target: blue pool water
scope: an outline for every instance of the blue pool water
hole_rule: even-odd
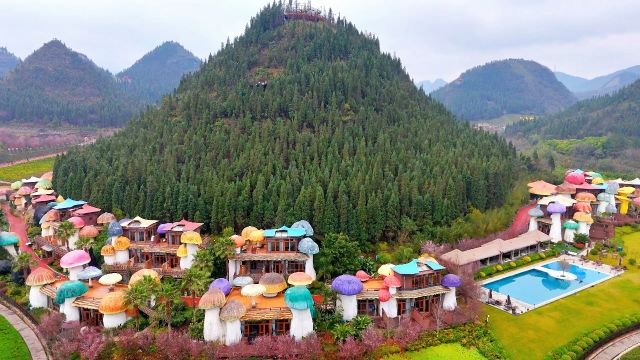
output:
[[[573,265],[568,271],[576,275],[578,280],[571,281],[556,279],[550,276],[546,273],[540,270],[532,269],[498,280],[484,284],[484,287],[519,300],[534,306],[575,290],[587,287],[591,284],[598,281],[609,277],[611,275]],[[552,262],[543,266],[553,270],[561,270],[559,262]]]

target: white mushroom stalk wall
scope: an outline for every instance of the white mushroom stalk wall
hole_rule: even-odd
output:
[[[69,274],[69,280],[78,280],[78,273],[80,273],[83,269],[83,265],[81,265],[77,266],[68,268]]]
[[[239,319],[238,320],[226,321],[225,324],[225,345],[230,345],[235,344],[241,341],[242,337],[241,327],[241,323]]]
[[[219,317],[220,308],[214,308],[205,310],[204,323],[204,329],[203,333],[205,341],[218,341],[223,342],[225,335],[225,328],[222,322]]]
[[[560,242],[562,239],[562,231],[561,218],[560,220],[561,214],[557,213],[555,213],[551,215],[552,224],[551,226],[549,235],[554,243]]]
[[[75,244],[79,239],[79,232],[77,229],[68,239],[68,248],[71,250],[75,250],[76,248]]]
[[[234,278],[236,265],[236,261],[232,259],[229,259],[228,262],[228,281],[231,282],[232,282]]]
[[[529,224],[529,228],[528,231],[530,232],[538,230],[538,225],[537,218],[535,217],[531,217],[530,220]]]
[[[129,260],[129,253],[128,249],[126,250],[116,250],[115,255],[115,263],[118,264],[127,264]]]
[[[453,287],[446,293],[445,294],[443,299],[442,308],[445,310],[451,311],[455,309],[457,305],[456,294],[456,289],[457,288]]]
[[[193,262],[198,251],[198,245],[194,244],[186,244],[187,253],[187,257],[189,266],[189,269],[193,263]]]
[[[41,292],[40,293],[41,286],[33,286],[30,288],[29,297],[29,302],[31,307],[34,308],[46,308],[48,304],[48,299],[46,295]]]
[[[298,310],[294,309],[290,309],[292,313],[292,317],[290,327],[290,335],[297,341],[301,340],[304,337],[310,335],[313,331],[313,321],[310,309]]]
[[[313,258],[313,254],[308,254],[308,258],[305,263],[305,273],[307,273],[314,280],[316,280],[317,275],[314,267]]]
[[[10,255],[14,258],[18,257],[17,256],[16,250],[14,245],[7,245],[3,246]]]
[[[179,263],[180,269],[189,269],[191,264],[190,263],[188,259],[188,257],[180,257]]]
[[[575,229],[565,229],[564,238],[565,241],[568,242],[572,242],[574,241]]]
[[[348,321],[352,320],[357,314],[357,300],[356,295],[347,295],[337,294],[336,306],[342,309],[343,320]]]
[[[380,302],[380,315],[382,316],[383,314],[390,318],[394,318],[398,316],[397,311],[397,300],[393,297],[391,297],[388,301],[384,302]]]
[[[79,321],[80,319],[80,315],[79,308],[76,307],[72,305],[73,301],[75,301],[76,297],[71,297],[73,298],[66,298],[64,302],[65,303],[61,305],[61,310],[60,312],[64,314],[66,318],[65,322]]]
[[[116,263],[116,259],[115,255],[107,255],[103,257],[104,259],[104,263],[107,265],[113,265]]]
[[[597,210],[596,210],[598,214],[602,214],[606,212],[606,209],[609,203],[606,201],[600,201],[598,205]]]
[[[582,234],[589,235],[589,230],[586,222],[582,221],[579,221],[578,224],[579,224],[578,233]]]
[[[111,314],[106,314],[103,316],[103,320],[104,328],[115,328],[124,324],[127,320],[126,312],[119,312],[121,313]]]

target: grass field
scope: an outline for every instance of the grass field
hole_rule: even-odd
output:
[[[465,348],[460,343],[449,343],[423,349],[419,351],[393,355],[385,358],[387,360],[445,360],[443,359],[452,360],[486,360],[486,358],[480,354],[477,350]]]
[[[19,360],[27,360],[31,359],[30,351],[18,332],[4,317],[0,316],[0,358],[4,359]]]
[[[38,177],[44,173],[52,170],[55,159],[55,157],[51,157],[49,158],[41,159],[0,168],[0,180],[7,181],[14,181],[29,177],[33,175]]]
[[[640,271],[637,266],[629,266],[629,270],[622,275],[590,288],[537,309],[518,316],[511,315],[486,305],[486,313],[491,317],[489,322],[491,330],[502,344],[510,358],[515,360],[522,359],[543,359],[544,355],[559,346],[564,344],[585,331],[597,328],[613,320],[629,314],[637,313],[640,306]],[[621,236],[628,258],[640,259],[640,232],[629,233],[629,228],[622,228],[619,232],[625,234]],[[610,260],[617,265],[617,260]]]

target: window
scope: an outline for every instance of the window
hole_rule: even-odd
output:
[[[267,250],[270,252],[297,252],[298,248],[298,240],[291,238],[275,238],[267,240]]]
[[[174,245],[180,245],[180,233],[178,233],[170,232],[169,234],[168,232],[167,240],[169,244]]]
[[[284,263],[281,261],[273,261],[272,264],[272,272],[274,272],[282,274],[284,273]]]
[[[424,288],[427,286],[427,275],[415,275],[411,280],[411,289],[415,289]]]
[[[101,326],[103,321],[103,315],[96,310],[83,308],[80,308],[81,322],[88,325],[93,326]]]
[[[254,274],[258,273],[262,273],[264,270],[264,263],[261,261],[250,261],[248,262],[249,266],[249,272]]]
[[[405,313],[407,309],[407,300],[405,299],[398,299],[397,302],[397,314],[400,315],[405,314]]]
[[[271,335],[271,321],[267,320],[262,321],[245,321],[244,325],[244,329],[243,336],[248,338],[249,342],[259,336],[264,336]]]
[[[167,260],[170,268],[178,268],[179,266],[179,259],[177,256],[173,255],[167,255]]]
[[[358,314],[361,315],[377,316],[378,312],[377,311],[377,301],[374,299],[363,299],[357,301],[358,303]]]
[[[153,263],[155,267],[159,267],[167,261],[167,257],[166,254],[162,253],[154,253],[153,256]]]
[[[429,312],[429,297],[419,297],[421,298],[416,298],[414,304],[414,308],[419,312],[426,313],[424,312]]]
[[[305,268],[305,262],[301,261],[289,261],[288,264],[288,269],[287,274],[291,274],[295,272],[304,272]]]
[[[275,327],[275,335],[286,335],[289,333],[290,325],[290,320],[286,319],[287,320],[276,320]]]

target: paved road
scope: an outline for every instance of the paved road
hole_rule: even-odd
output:
[[[32,360],[46,360],[48,359],[44,348],[40,342],[37,336],[32,329],[32,328],[27,325],[24,320],[7,307],[0,303],[0,315],[7,319],[12,326],[18,331],[24,340],[31,354]]]
[[[10,213],[9,209],[9,205],[6,201],[2,205],[2,209],[9,224],[9,231],[13,232],[18,235],[20,239],[19,246],[20,252],[26,252],[32,254],[33,259],[38,261],[38,266],[32,266],[32,269],[42,266],[43,267],[49,268],[47,262],[37,256],[34,252],[32,248],[26,245],[28,241],[27,232],[28,228],[23,219],[15,216]]]
[[[606,344],[588,357],[587,360],[613,360],[618,358],[622,354],[628,350],[639,345],[640,343],[640,330],[637,330],[630,333],[624,335],[613,340]]]

